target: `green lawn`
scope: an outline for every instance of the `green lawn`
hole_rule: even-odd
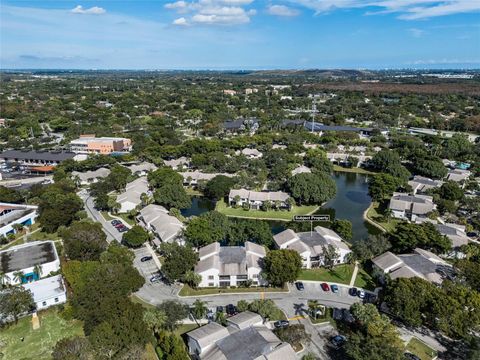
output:
[[[433,349],[428,346],[428,345],[414,337],[409,341],[409,342],[406,347],[406,351],[408,351],[416,355],[422,360],[431,360],[437,357],[437,352]]]
[[[51,352],[56,342],[64,338],[83,334],[82,324],[77,320],[65,320],[61,318],[56,309],[52,309],[39,313],[40,321],[40,328],[36,330],[32,330],[31,320],[31,316],[26,317],[19,320],[18,324],[13,324],[5,328],[0,331],[0,344],[1,342],[0,351],[5,359],[25,360],[34,359],[38,360],[51,359]],[[24,341],[20,341],[23,337]]]
[[[318,210],[319,206],[293,206],[290,211],[282,210],[277,211],[275,210],[266,211],[258,210],[245,210],[241,207],[237,208],[230,207],[222,200],[217,202],[215,210],[220,212],[227,216],[232,217],[244,218],[261,219],[269,220],[292,221],[294,215],[308,215],[313,213]]]
[[[322,281],[338,283],[343,284],[349,284],[354,270],[354,265],[348,264],[343,264],[337,266],[330,270],[324,268],[310,269],[304,269],[302,270],[298,279],[299,280]]]
[[[197,324],[182,324],[173,332],[177,335],[180,336],[197,328],[198,328]]]
[[[178,295],[181,296],[197,296],[217,294],[240,293],[245,293],[276,292],[284,292],[288,290],[284,288],[280,288],[266,287],[268,288],[261,287],[239,288],[207,288],[193,289],[189,286],[185,284],[180,291]]]
[[[345,172],[362,174],[369,175],[374,175],[378,173],[376,173],[362,168],[356,167],[348,168],[337,165],[333,165],[333,170],[336,172]]]
[[[132,226],[136,225],[136,221],[134,219],[130,218],[128,214],[124,213],[121,213],[116,215],[117,216],[124,220],[124,222],[125,222],[131,226]]]
[[[110,221],[115,219],[109,215],[107,211],[100,211],[101,214],[106,221]]]
[[[371,206],[368,209],[367,214],[367,218],[377,224],[386,231],[389,232],[395,230],[397,224],[402,221],[397,219],[391,218],[387,221],[385,221],[384,214],[387,204],[386,203],[380,204],[377,202],[372,202]]]
[[[363,289],[372,291],[375,289],[376,285],[374,281],[370,275],[363,269],[359,268],[354,284],[355,287],[363,288]]]

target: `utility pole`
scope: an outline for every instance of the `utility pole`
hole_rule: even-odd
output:
[[[315,120],[315,115],[317,110],[315,100],[315,98],[313,98],[312,101],[312,126],[311,130],[312,134],[314,132]]]

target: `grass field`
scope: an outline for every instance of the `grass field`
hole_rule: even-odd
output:
[[[13,324],[0,330],[0,341],[2,344],[0,351],[3,355],[3,359],[27,360],[34,359],[38,360],[51,359],[51,352],[56,342],[64,338],[71,337],[77,335],[83,335],[83,331],[81,322],[74,320],[67,321],[60,317],[56,308],[39,313],[41,327],[37,330],[33,330],[31,324],[31,316],[20,319],[17,324]]]
[[[355,287],[363,288],[363,289],[372,291],[375,289],[376,285],[371,276],[363,269],[359,268],[354,284]]]
[[[215,210],[220,212],[227,216],[232,217],[259,219],[269,220],[292,221],[294,215],[306,215],[311,214],[317,211],[320,206],[293,206],[290,211],[278,211],[272,210],[268,211],[256,210],[245,210],[241,207],[237,208],[230,207],[222,200],[217,202]]]
[[[422,360],[431,360],[437,357],[437,352],[421,341],[416,338],[413,337],[409,342],[406,347],[406,351],[408,351],[416,355]]]
[[[333,170],[337,172],[345,172],[362,174],[369,175],[375,175],[376,173],[362,168],[356,167],[348,168],[337,165],[333,165]]]
[[[302,270],[298,279],[299,280],[322,281],[338,283],[343,284],[349,284],[354,270],[354,265],[348,264],[343,264],[336,266],[330,270],[324,268],[310,269],[304,269]]]
[[[193,289],[189,286],[185,284],[180,291],[178,295],[181,296],[196,296],[217,294],[240,293],[249,293],[272,292],[285,292],[288,290],[285,288],[275,288],[269,287],[265,288],[261,287],[239,288],[211,288]]]
[[[371,206],[368,209],[367,214],[367,218],[377,224],[382,228],[388,232],[395,230],[396,226],[401,220],[391,218],[386,222],[383,213],[384,209],[385,211],[386,204],[380,204],[377,202],[372,202]]]
[[[177,335],[180,336],[188,332],[197,328],[198,328],[197,324],[182,324],[173,332]]]

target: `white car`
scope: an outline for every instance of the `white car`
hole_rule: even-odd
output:
[[[363,289],[359,289],[358,292],[358,297],[362,299],[365,298],[365,291]]]

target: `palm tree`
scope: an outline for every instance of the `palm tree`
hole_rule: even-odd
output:
[[[217,312],[215,316],[215,322],[220,323],[218,324],[225,325],[226,323],[226,317],[225,313],[221,312]]]
[[[392,216],[393,216],[393,212],[390,208],[386,208],[384,211],[384,217],[387,221],[387,223],[389,223]]]
[[[13,223],[12,227],[15,231],[17,233],[22,232],[22,231],[24,228],[24,224],[18,223],[14,224]]]
[[[144,314],[143,319],[145,323],[154,333],[158,333],[165,323],[167,319],[165,312],[154,308],[153,309],[149,309],[145,310]]]
[[[205,302],[202,301],[198,299],[193,303],[192,315],[193,314],[196,319],[200,319],[204,317],[205,317],[206,313],[207,313],[208,309]]]
[[[309,299],[308,304],[310,315],[316,319],[317,318],[316,314],[317,315],[316,311],[319,305],[318,300],[310,300]]]
[[[43,273],[43,269],[42,266],[37,264],[36,266],[35,264],[33,271],[37,276],[37,278],[40,278]]]
[[[0,287],[2,287],[2,288],[6,286],[8,281],[10,280],[10,277],[5,273],[1,271],[0,272]]]
[[[142,207],[143,207],[149,204],[149,200],[150,200],[149,196],[145,193],[142,193],[140,196]]]
[[[24,273],[23,271],[17,271],[13,273],[13,279],[15,282],[19,282],[21,283],[23,279],[25,274]]]

